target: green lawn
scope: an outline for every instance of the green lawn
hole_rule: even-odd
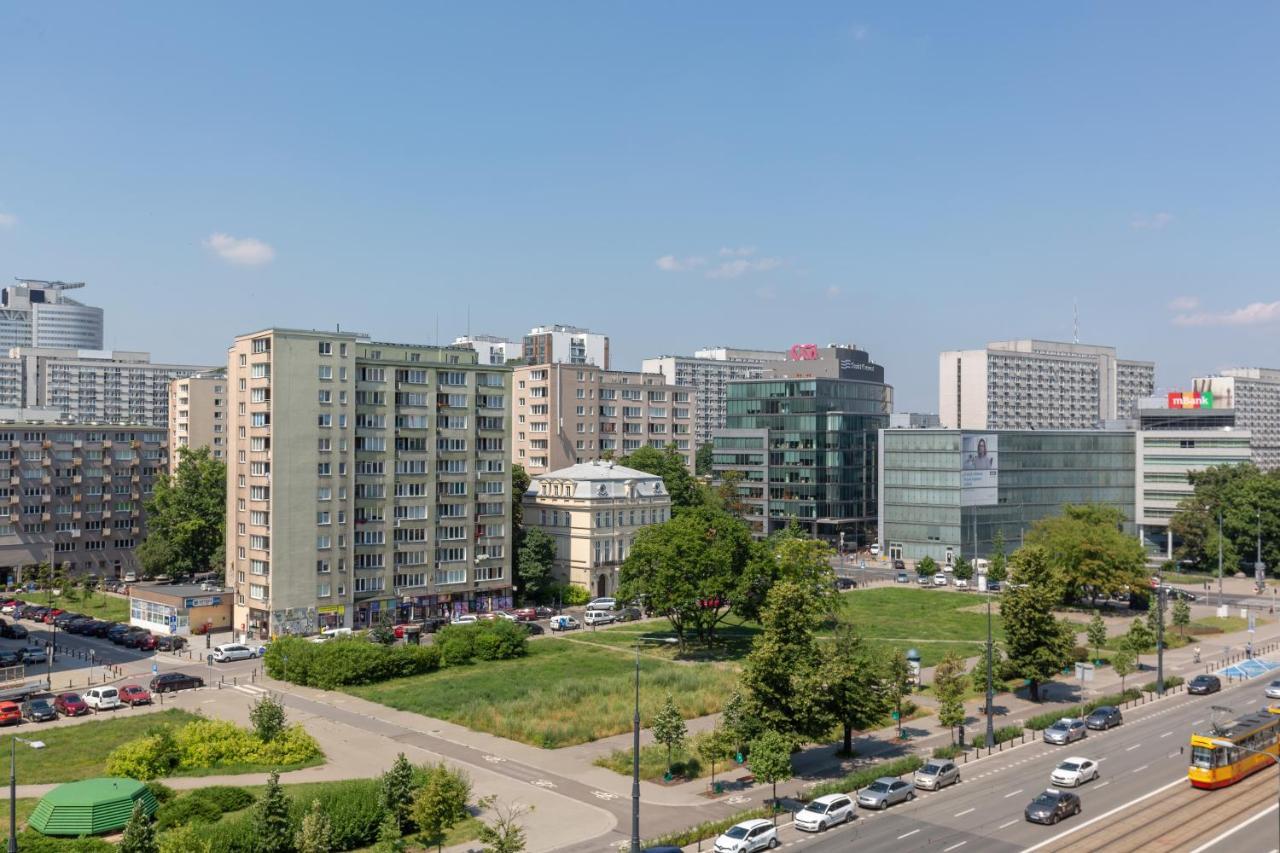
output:
[[[560,638],[549,638],[530,643],[526,658],[480,663],[377,684],[345,688],[350,693],[398,709],[446,719],[469,728],[548,748],[582,743],[630,730],[634,695],[634,659],[631,655]],[[736,670],[720,665],[671,663],[647,658],[642,661],[642,718],[652,717],[670,693],[687,719],[717,712],[736,686]]]
[[[129,622],[129,606],[127,598],[97,592],[84,599],[77,597],[49,595],[42,591],[38,591],[25,596],[19,592],[16,596],[29,603],[56,607],[106,621]]]
[[[973,593],[891,587],[878,587],[873,589],[852,590],[841,595],[841,613],[855,625],[863,637],[870,639],[967,641],[985,643],[987,632],[987,619],[984,607],[988,597]],[[1003,639],[1003,626],[999,614],[998,602],[992,602],[992,636],[998,641]]]
[[[708,735],[700,733],[687,739],[684,747],[673,750],[671,758],[675,776],[685,779],[695,779],[710,775],[710,765],[704,767],[697,756],[696,744]],[[658,744],[649,744],[641,747],[641,778],[648,781],[661,781],[666,773],[668,755],[665,747]],[[628,777],[633,773],[632,750],[628,749],[615,750],[608,755],[595,759],[594,764]],[[722,774],[729,766],[737,766],[732,762],[716,761],[716,775]]]
[[[16,814],[19,831],[24,827],[31,813],[39,801],[39,798],[18,798],[16,802]],[[0,833],[7,839],[9,826],[9,812],[7,800],[0,807]]]
[[[196,715],[177,709],[133,715],[127,709],[114,712],[121,715],[114,719],[89,721],[80,724],[45,728],[39,724],[27,723],[20,727],[21,736],[29,740],[40,739],[46,746],[37,750],[19,743],[16,752],[16,776],[19,784],[39,784],[75,781],[106,775],[105,764],[108,753],[125,741],[141,737],[152,727],[161,725],[175,727],[196,719]]]

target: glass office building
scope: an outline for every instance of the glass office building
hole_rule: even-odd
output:
[[[766,378],[731,382],[727,388],[726,428],[714,432],[713,470],[718,479],[731,469],[743,475],[739,491],[746,519],[756,533],[764,536],[794,521],[812,534],[838,544],[842,535],[846,547],[870,544],[877,515],[876,447],[879,431],[887,427],[892,405],[892,388],[883,382],[883,368],[870,362],[865,352],[852,347],[832,347],[794,351],[792,361],[773,366]]]
[[[1065,504],[1101,503],[1114,506],[1124,514],[1126,531],[1135,536],[1136,437],[1133,431],[1070,430],[1052,431],[885,429],[879,435],[879,540],[892,558],[917,559],[930,556],[941,564],[959,557],[988,557],[997,530],[1002,530],[1008,554],[1021,545],[1024,533],[1036,520],[1058,514]]]

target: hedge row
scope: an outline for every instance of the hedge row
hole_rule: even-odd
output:
[[[1041,731],[1064,717],[1081,717],[1086,716],[1098,707],[1105,706],[1116,706],[1140,697],[1143,693],[1135,688],[1128,688],[1122,693],[1103,696],[1080,705],[1064,708],[1034,716],[1025,721],[1024,726],[1032,730]]]
[[[1166,676],[1163,680],[1165,690],[1182,685],[1185,679],[1180,676],[1172,675]],[[1157,692],[1157,681],[1153,681],[1143,685],[1142,690],[1148,693],[1153,693]]]
[[[643,843],[643,848],[670,846],[682,848],[703,840],[715,838],[727,829],[742,821],[757,818],[769,818],[772,814],[768,808],[758,807],[722,819],[707,821],[677,832],[667,834]]]
[[[1016,739],[1022,736],[1023,728],[1021,725],[1010,725],[994,729],[993,736],[993,746]],[[975,735],[972,740],[972,746],[976,748],[985,748],[987,745],[985,731],[984,733]]]
[[[202,770],[249,765],[263,765],[287,768],[307,763],[323,755],[317,741],[299,725],[289,726],[270,741],[263,741],[252,731],[238,727],[230,721],[199,719],[185,724],[174,731],[162,729],[140,738],[126,742],[110,752],[105,763],[108,774],[144,780],[167,776],[179,770]]]
[[[815,785],[807,790],[802,798],[810,800],[830,793],[850,793],[865,787],[881,777],[901,776],[913,772],[923,766],[924,760],[915,754],[906,757],[871,765],[855,771],[840,779]]]

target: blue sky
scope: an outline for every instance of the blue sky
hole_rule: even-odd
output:
[[[1280,285],[1278,6],[1244,2],[1227,14],[1209,4],[916,4],[586,3],[6,4],[0,15],[0,275],[89,281],[84,299],[107,309],[107,345],[182,361],[220,363],[234,334],[268,325],[358,328],[386,340],[429,341],[471,331],[517,336],[535,323],[574,323],[610,333],[618,366],[637,367],[641,357],[717,344],[784,348],[796,342],[857,342],[885,365],[901,409],[936,410],[937,352],[1015,336],[1071,339],[1073,299],[1078,301],[1082,341],[1118,344],[1122,356],[1156,360],[1161,387],[1232,364],[1280,365]]]

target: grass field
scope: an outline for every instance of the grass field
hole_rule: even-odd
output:
[[[50,596],[41,590],[24,596],[21,592],[15,596],[31,604],[56,607],[106,621],[129,622],[129,599],[99,592],[92,594],[86,599],[55,595]]]
[[[701,732],[686,740],[685,746],[672,752],[672,764],[677,778],[696,779],[710,774],[710,764],[704,767],[697,756],[696,744],[707,735]],[[667,770],[667,749],[660,744],[649,744],[641,747],[641,761],[640,770],[641,778],[648,781],[661,781]],[[615,750],[608,755],[595,759],[594,764],[628,777],[633,773],[632,750],[628,749]],[[727,769],[736,765],[731,761],[716,761],[717,777]]]
[[[401,710],[416,712],[534,745],[553,748],[586,742],[630,730],[632,717],[634,660],[630,655],[561,638],[550,638],[529,643],[529,655],[520,659],[482,663],[378,684],[346,688],[350,693]],[[705,664],[678,664],[647,658],[642,661],[642,717],[648,720],[671,693],[686,718],[717,712],[736,686],[736,671],[728,667]]]
[[[93,721],[72,725],[46,728],[29,722],[20,727],[21,735],[29,740],[40,739],[46,746],[38,750],[19,744],[15,754],[18,784],[38,784],[74,781],[106,775],[105,762],[108,754],[123,742],[143,736],[153,726],[177,727],[198,717],[183,710],[172,709],[124,717],[129,711],[120,711],[121,716],[115,719]]]

